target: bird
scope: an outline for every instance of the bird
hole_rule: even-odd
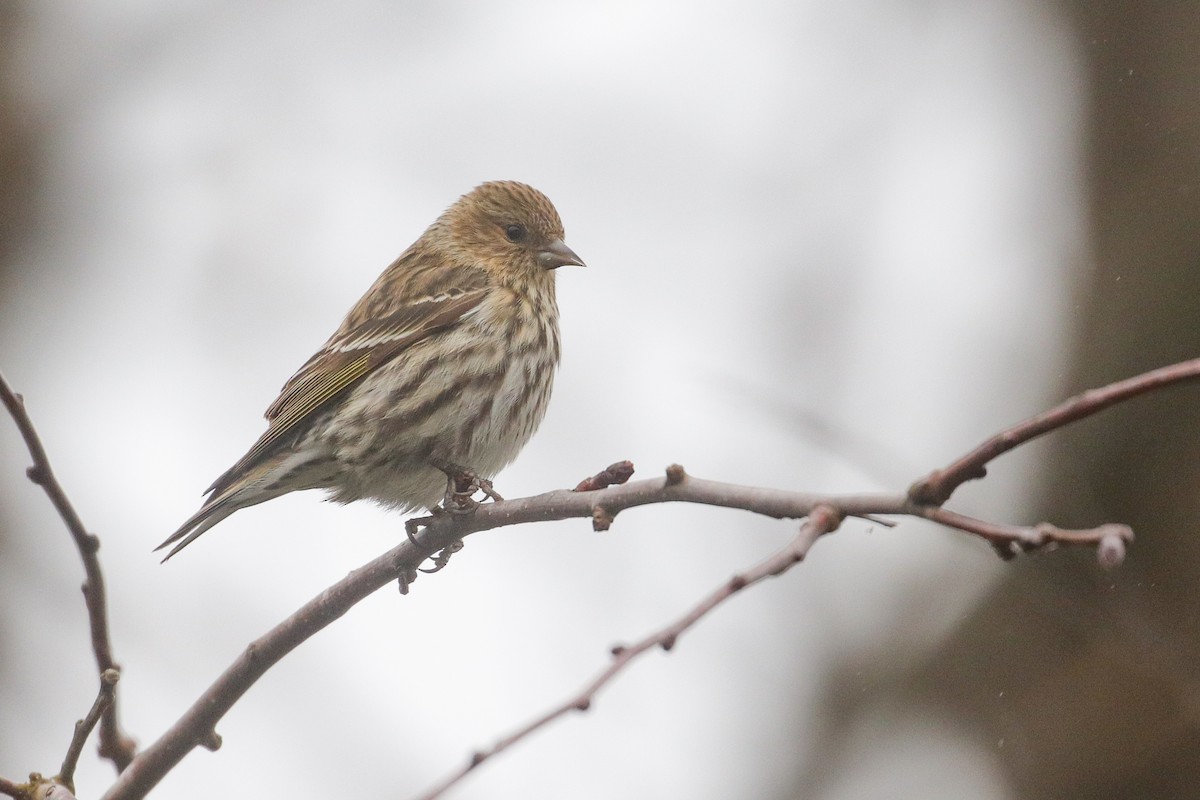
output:
[[[248,451],[205,491],[206,501],[155,550],[169,548],[163,563],[235,511],[296,491],[323,488],[337,504],[369,499],[400,511],[432,510],[455,494],[490,491],[490,479],[513,460],[535,432],[545,414],[561,349],[555,286],[557,268],[585,264],[566,244],[560,215],[545,194],[522,182],[492,181],[481,184],[457,200],[377,278],[328,340],[286,383],[265,414],[269,427]]]

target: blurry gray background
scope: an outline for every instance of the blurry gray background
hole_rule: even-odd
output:
[[[648,477],[675,460],[702,477],[811,490],[900,489],[992,432],[1077,390],[1197,353],[1200,261],[1200,8],[1194,3],[879,0],[711,3],[444,3],[3,2],[0,11],[0,367],[25,397],[64,485],[102,546],[125,728],[148,745],[247,644],[321,589],[398,541],[403,519],[368,505],[331,507],[309,492],[238,513],[166,567],[149,550],[197,507],[200,491],[262,432],[261,410],[383,268],[459,195],[485,179],[523,179],[552,197],[587,268],[559,273],[565,358],[545,425],[497,486],[510,497],[566,486],[623,457]],[[604,692],[588,715],[565,720],[474,774],[454,797],[1038,798],[1181,797],[1200,781],[1196,392],[1187,389],[1138,402],[1006,457],[954,499],[953,508],[1010,522],[1133,523],[1140,537],[1121,571],[1102,574],[1089,553],[1062,552],[1002,565],[982,542],[914,522],[884,531],[851,522],[788,576],[743,594],[683,638],[672,655],[652,654]],[[564,698],[606,663],[606,650],[671,620],[730,574],[780,546],[796,526],[722,510],[661,506],[626,512],[605,535],[576,520],[477,535],[444,573],[372,597],[273,669],[222,722],[223,750],[192,753],[157,792],[172,797],[414,795],[494,738]],[[0,424],[0,775],[53,772],[95,689],[76,554],[44,496],[23,477],[28,459],[12,424]],[[77,780],[81,797],[98,797],[113,775],[89,745]]]

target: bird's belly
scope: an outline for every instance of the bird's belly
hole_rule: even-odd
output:
[[[488,479],[512,461],[531,437],[546,412],[556,360],[550,351],[507,352],[492,344],[460,354],[458,358],[437,360],[433,348],[413,348],[403,362],[387,365],[366,378],[347,399],[340,416],[347,422],[327,438],[340,469],[330,488],[334,501],[345,502],[367,498],[405,509],[430,508],[442,500],[448,479],[439,467],[467,468]]]

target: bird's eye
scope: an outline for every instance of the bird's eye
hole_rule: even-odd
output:
[[[505,227],[505,234],[509,241],[514,242],[518,242],[525,238],[526,234],[526,231],[524,227],[518,224],[511,224]]]

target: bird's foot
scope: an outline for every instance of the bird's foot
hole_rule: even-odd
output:
[[[473,513],[481,503],[473,498],[476,492],[481,492],[488,499],[495,501],[504,500],[494,489],[491,481],[480,477],[472,470],[452,464],[434,465],[447,476],[447,485],[442,504],[430,509],[430,516],[413,518],[405,521],[405,532],[411,544],[422,550],[418,535],[421,528],[431,526],[441,514],[460,515]],[[436,553],[427,556],[434,565],[430,568],[420,568],[419,572],[430,574],[440,571],[447,565],[452,555],[463,548],[462,540],[454,540]],[[407,593],[410,583],[416,579],[418,571],[409,571],[400,577],[399,581],[401,594]]]
[[[463,549],[464,545],[462,539],[456,539],[435,553],[430,552],[425,556],[433,562],[433,568],[406,569],[398,578],[400,594],[407,594],[410,586],[417,578],[419,573],[431,574],[441,571],[448,563],[452,555]],[[427,527],[440,516],[450,513],[441,507],[436,507],[431,510],[431,515],[424,517],[416,517],[405,521],[405,533],[411,544],[419,550],[423,550],[423,546],[418,540],[417,536],[422,527]]]
[[[421,548],[421,545],[417,539],[417,534],[422,527],[427,527],[433,523],[436,519],[437,513],[442,512],[441,507],[435,507],[431,516],[420,517],[416,517],[406,520],[404,524],[407,538],[414,547]]]
[[[431,568],[420,568],[419,571],[428,574],[432,574],[440,571],[446,567],[452,555],[463,549],[464,545],[463,541],[460,539],[451,542],[444,548],[435,555],[430,557],[433,565]]]
[[[439,467],[447,476],[447,487],[441,508],[452,514],[466,514],[473,513],[481,503],[474,499],[474,494],[481,491],[488,500],[499,501],[504,499],[495,491],[491,481],[479,476],[472,470],[454,465],[448,465]]]

